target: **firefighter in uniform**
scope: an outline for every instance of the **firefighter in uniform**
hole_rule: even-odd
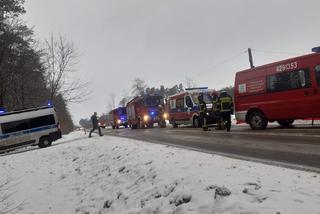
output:
[[[165,121],[166,119],[164,115],[165,115],[165,110],[163,105],[158,105],[158,113],[159,121],[158,123],[161,128],[165,128],[166,126],[166,121]]]
[[[208,131],[207,120],[207,110],[206,103],[205,103],[203,98],[203,94],[201,93],[198,97],[200,112],[200,119],[202,127],[204,131]]]
[[[212,98],[212,111],[215,117],[218,110],[218,106],[217,103],[218,105],[218,100],[219,96],[218,96],[217,92],[214,92],[211,94]]]
[[[231,114],[233,114],[233,102],[232,98],[226,91],[222,91],[218,99],[218,106],[219,112],[221,119],[220,124],[218,124],[218,128],[222,129],[222,126],[226,128],[228,132],[230,131],[231,127]]]
[[[215,92],[212,92],[211,96],[212,100],[211,117],[215,120],[213,121],[217,121],[218,126],[220,123],[220,117],[218,107],[218,97],[219,99],[218,93],[214,91]]]

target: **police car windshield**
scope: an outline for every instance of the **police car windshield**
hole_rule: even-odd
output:
[[[163,104],[163,100],[161,96],[148,96],[150,97],[146,97],[144,100],[145,105],[148,106],[156,106],[161,105]]]

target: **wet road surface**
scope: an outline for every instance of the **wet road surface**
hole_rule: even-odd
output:
[[[228,133],[227,131],[216,130],[212,127],[210,131],[205,132],[201,129],[197,129],[188,127],[172,128],[170,125],[166,128],[158,128],[134,130],[121,128],[116,130],[108,129],[104,129],[105,135],[110,135],[129,138],[146,141],[152,143],[158,143],[175,146],[212,153],[216,153],[232,157],[249,160],[254,160],[271,164],[315,171],[320,171],[320,126],[302,125],[295,125],[294,127],[285,129],[277,126],[272,126],[265,130],[259,131],[253,131],[247,126],[233,126],[232,131]]]

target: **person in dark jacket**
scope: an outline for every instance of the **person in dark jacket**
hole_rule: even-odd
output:
[[[222,125],[227,128],[228,133],[229,132],[231,128],[231,116],[233,113],[233,100],[231,96],[225,91],[222,91],[218,99],[218,108],[221,118],[221,122],[222,123],[218,124],[218,128],[221,128],[221,124]]]
[[[92,131],[93,133],[97,128],[99,132],[100,137],[101,136],[102,136],[101,130],[98,123],[97,112],[93,112],[95,113],[91,116],[92,126],[93,127],[89,134],[89,138],[91,138]]]
[[[201,123],[203,130],[204,131],[209,131],[207,124],[208,115],[207,114],[207,109],[206,104],[203,97],[203,94],[200,94],[198,97],[199,104],[200,116],[199,114]]]

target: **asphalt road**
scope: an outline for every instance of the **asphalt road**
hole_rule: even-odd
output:
[[[278,165],[282,165],[290,167],[315,171],[320,172],[320,126],[300,125],[296,125],[288,129],[283,129],[276,126],[272,126],[265,130],[261,131],[253,131],[247,126],[234,126],[231,132],[222,131],[218,131],[211,127],[211,131],[204,132],[200,129],[184,127],[174,129],[170,126],[162,129],[157,127],[150,129],[131,130],[130,128],[114,130],[110,129],[104,129],[104,134],[141,140],[153,143],[158,143],[175,146],[211,153],[215,153],[247,160],[251,160]]]

